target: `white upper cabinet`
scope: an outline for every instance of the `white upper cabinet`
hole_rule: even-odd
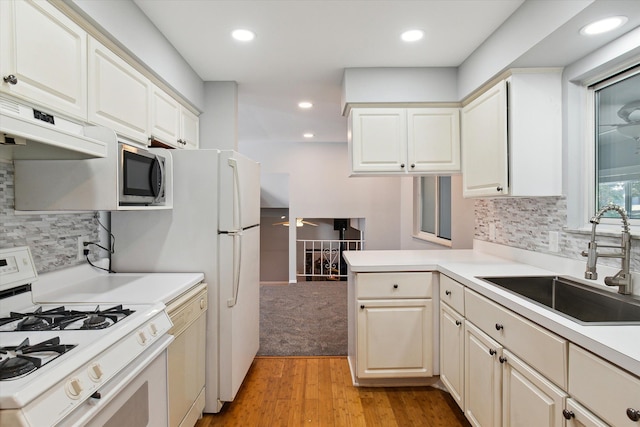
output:
[[[151,84],[148,79],[117,55],[96,40],[89,37],[89,63],[88,67],[89,77],[89,121],[98,124],[111,128],[117,133],[142,143],[147,144],[150,133],[149,128],[151,89]]]
[[[459,172],[460,163],[459,113],[457,108],[353,108],[350,113],[349,122],[349,138],[352,174],[399,174],[452,173]]]
[[[199,142],[199,121],[198,116],[194,114],[165,92],[154,85],[151,100],[151,115],[150,122],[152,138],[175,148],[198,148]]]
[[[0,90],[55,112],[85,121],[87,117],[87,35],[85,31],[48,2],[22,1],[14,1],[2,0],[0,4],[0,47],[1,55],[0,68],[3,79],[0,83]]]
[[[509,77],[490,88],[468,104],[462,110],[463,196],[468,197],[520,196],[533,197],[562,195],[562,135],[561,112],[561,71],[556,69],[527,70],[513,70]]]
[[[412,108],[407,110],[407,147],[409,171],[414,172],[448,172],[460,170],[460,141],[459,108]]]

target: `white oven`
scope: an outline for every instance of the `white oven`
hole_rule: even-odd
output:
[[[169,350],[174,340],[175,329],[163,300],[175,302],[177,311],[173,316],[182,331],[175,336],[192,343],[193,337],[203,335],[200,327],[206,305],[206,285],[201,285],[200,292],[185,300],[180,298],[185,289],[191,289],[202,281],[202,274],[110,274],[99,272],[86,265],[61,270],[38,277],[28,248],[0,249],[0,427],[31,426],[107,426],[120,427],[169,426],[168,386]],[[202,401],[191,408],[189,420],[200,415],[202,410],[204,389],[194,388],[195,383],[190,383],[189,392]],[[163,289],[153,297],[135,297],[133,289],[142,295],[141,289]],[[188,346],[177,345],[178,353]]]

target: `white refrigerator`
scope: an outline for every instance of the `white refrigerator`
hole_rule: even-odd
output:
[[[218,413],[223,403],[233,400],[258,350],[259,344],[259,303],[260,165],[237,152],[214,150],[172,150],[173,164],[173,209],[157,211],[121,211],[112,213],[111,223],[115,241],[115,252],[112,256],[112,269],[118,272],[203,272],[209,287],[209,309],[207,313],[205,413]]]

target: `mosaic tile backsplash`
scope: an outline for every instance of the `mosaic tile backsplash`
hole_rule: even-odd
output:
[[[541,197],[539,198],[510,198],[480,199],[475,201],[475,238],[481,240],[532,251],[546,253],[573,259],[585,260],[580,254],[587,246],[591,235],[568,232],[565,228],[567,212],[566,198],[562,197]],[[631,264],[629,268],[633,271],[640,272],[640,241],[632,238],[631,249]],[[557,231],[559,235],[559,253],[549,252],[549,231]],[[620,259],[604,258],[598,258],[598,264],[616,267],[620,267]],[[598,236],[597,241],[605,244],[619,245],[621,238]],[[495,224],[495,240],[490,240],[489,235],[489,228],[491,223]]]
[[[42,273],[76,265],[85,261],[77,261],[77,247],[78,237],[86,236],[92,241],[98,241],[98,226],[95,220],[93,212],[81,213],[16,215],[14,209],[14,168],[12,162],[0,160],[0,248],[23,246],[29,246],[38,272]]]

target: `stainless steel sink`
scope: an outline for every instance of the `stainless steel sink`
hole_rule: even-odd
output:
[[[581,323],[591,325],[640,324],[640,299],[633,296],[616,294],[587,286],[564,277],[552,276],[512,276],[510,277],[478,277],[478,278],[537,303]]]

